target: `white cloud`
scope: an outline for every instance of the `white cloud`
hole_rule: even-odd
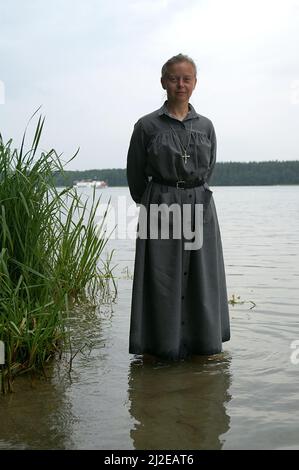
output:
[[[297,133],[299,108],[294,103],[296,88],[291,88],[299,79],[299,69],[297,57],[299,1],[238,0],[190,0],[183,2],[176,0],[117,0],[109,4],[101,0],[29,1],[22,4],[13,0],[0,11],[4,22],[0,34],[0,50],[3,74],[0,78],[6,85],[6,104],[0,108],[1,132],[8,137],[19,137],[22,133],[27,119],[40,104],[47,117],[44,139],[45,146],[54,146],[68,156],[80,145],[81,150],[72,167],[80,168],[103,167],[124,167],[127,148],[133,124],[139,116],[161,106],[164,96],[159,82],[161,66],[171,56],[179,52],[187,53],[197,61],[199,68],[198,86],[192,98],[198,112],[208,115],[215,123],[219,138],[219,159],[228,160],[270,159],[276,157],[278,150],[282,158],[299,159]]]

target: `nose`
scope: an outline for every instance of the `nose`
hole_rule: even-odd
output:
[[[177,84],[178,87],[180,88],[184,86],[184,81],[183,77],[178,77]]]

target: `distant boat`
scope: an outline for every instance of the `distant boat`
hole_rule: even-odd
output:
[[[99,189],[106,188],[108,185],[106,181],[96,180],[81,180],[79,181],[75,181],[73,186],[78,188],[85,187],[94,188]]]

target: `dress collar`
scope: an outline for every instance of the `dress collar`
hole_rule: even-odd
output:
[[[195,110],[193,106],[189,103],[188,102],[189,110],[189,111],[187,115],[184,119],[183,121],[190,119],[198,118],[198,115]],[[172,119],[176,119],[169,113],[167,106],[167,99],[159,110],[159,116],[166,115],[172,118]]]

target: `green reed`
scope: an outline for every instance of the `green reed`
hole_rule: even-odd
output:
[[[25,133],[20,149],[14,149],[11,139],[5,144],[0,134],[0,340],[4,342],[6,351],[5,364],[0,372],[0,386],[5,392],[5,382],[10,389],[13,377],[18,373],[43,369],[47,361],[57,352],[61,351],[65,341],[65,313],[69,306],[80,302],[99,301],[101,294],[107,287],[107,280],[113,279],[109,263],[104,263],[101,269],[99,264],[107,239],[104,229],[105,214],[100,224],[96,224],[96,215],[100,199],[95,197],[95,191],[90,205],[84,202],[72,187],[60,190],[55,187],[53,176],[57,171],[64,171],[60,158],[54,150],[38,153],[38,147],[45,119],[39,118],[30,151],[24,151]]]

